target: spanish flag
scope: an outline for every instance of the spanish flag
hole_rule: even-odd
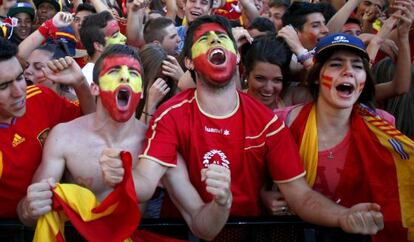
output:
[[[103,242],[101,241],[111,242],[130,241],[129,239],[136,229],[140,222],[141,216],[135,191],[132,175],[132,158],[130,152],[121,152],[120,156],[125,170],[124,180],[115,187],[115,188],[101,204],[91,191],[77,185],[71,184],[58,184],[53,191],[53,204],[52,211],[40,217],[37,224],[33,242],[58,242],[65,241],[64,236],[64,223],[69,220],[72,224],[85,239],[91,242]]]
[[[384,217],[385,228],[378,235],[373,237],[373,241],[414,241],[414,142],[399,131],[369,108],[361,104],[356,104],[351,115],[351,140],[344,167],[340,176],[340,180],[335,192],[335,196],[340,199],[343,206],[351,206],[360,202],[375,202],[379,204]],[[312,103],[304,106],[290,128],[296,142],[300,147],[300,152],[307,174],[307,181],[312,186],[317,178],[318,158],[318,141],[317,134],[316,105]]]

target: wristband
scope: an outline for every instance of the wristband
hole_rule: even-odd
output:
[[[40,26],[39,26],[38,30],[42,36],[46,39],[48,39],[50,37],[55,37],[55,35],[58,30],[58,29],[53,23],[53,19],[50,19],[46,21]]]
[[[302,54],[301,54],[298,56],[297,57],[298,62],[302,64],[308,60],[309,59],[313,57],[315,52],[314,50],[310,50],[312,51],[308,51]]]

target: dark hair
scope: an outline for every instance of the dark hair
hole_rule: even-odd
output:
[[[55,44],[47,43],[45,44],[40,46],[35,49],[36,50],[41,50],[47,52],[49,52],[51,56],[51,59],[58,59],[70,55],[64,52],[66,51],[59,46]]]
[[[375,85],[376,83],[369,64],[369,60],[365,58],[362,58],[363,64],[364,69],[366,73],[366,80],[365,85],[360,96],[357,101],[357,103],[362,103],[374,109],[375,93]],[[315,101],[317,100],[319,93],[319,87],[320,79],[319,81],[320,72],[323,66],[326,62],[335,52],[339,50],[344,50],[338,46],[335,50],[328,53],[324,59],[318,61],[312,66],[307,75],[306,84]],[[348,52],[353,50],[347,49]]]
[[[169,77],[162,74],[162,61],[167,59],[167,54],[164,49],[160,46],[156,44],[151,43],[145,45],[140,51],[140,55],[142,62],[142,66],[145,74],[143,79],[143,83],[144,97],[145,102],[140,102],[137,108],[136,117],[140,118],[148,97],[148,92],[150,88],[153,84],[157,78],[161,77],[165,80],[170,90],[164,97],[157,105],[157,107],[172,97],[176,93],[177,87],[176,82]]]
[[[283,7],[281,6],[288,8],[290,5],[290,1],[288,0],[270,0],[268,3],[269,8],[276,7],[274,8],[281,7]]]
[[[249,30],[256,29],[261,32],[271,33],[275,34],[276,33],[276,29],[272,21],[267,18],[263,17],[257,17],[251,22],[247,29]]]
[[[102,29],[107,26],[107,22],[114,19],[111,13],[107,11],[104,11],[99,13],[90,15],[86,17],[83,21],[79,31],[80,37],[82,43],[86,49],[89,56],[93,56],[95,54],[94,41],[105,46],[106,41],[105,40],[105,34]]]
[[[154,41],[157,41],[162,42],[165,36],[165,32],[164,29],[171,25],[175,26],[174,25],[174,23],[172,19],[165,17],[158,17],[160,18],[151,19],[145,24],[143,32],[145,43],[150,43]]]
[[[214,2],[214,0],[209,0],[210,6],[210,10],[213,6]],[[189,0],[184,0],[184,4],[185,3]]]
[[[107,57],[114,56],[129,56],[135,59],[139,62],[142,67],[141,62],[138,52],[133,48],[126,45],[116,44],[107,47],[103,52],[96,62],[94,67],[93,70],[93,81],[94,83],[99,85],[99,75],[101,71],[103,62]],[[143,75],[143,70],[141,70],[141,75]]]
[[[307,15],[318,12],[324,15],[325,7],[320,3],[319,3],[297,2],[293,2],[290,6],[286,11],[282,17],[283,26],[291,24],[295,29],[301,30],[303,29],[303,25],[306,23],[307,19]]]
[[[162,4],[161,0],[153,0],[150,2],[149,9],[152,10],[158,10],[156,11],[164,12],[163,8],[163,4]]]
[[[350,23],[353,24],[358,24],[356,25],[361,26],[361,21],[358,19],[353,17],[349,17],[345,23],[346,24]]]
[[[245,76],[246,78],[255,67],[258,62],[263,62],[273,64],[279,66],[282,72],[283,78],[283,88],[286,88],[290,77],[289,65],[292,57],[292,53],[289,47],[283,38],[276,37],[272,34],[268,35],[260,36],[253,41],[251,45],[247,47],[243,50],[242,61],[245,72]]]
[[[17,46],[13,43],[5,39],[1,38],[0,39],[0,61],[3,61],[11,59],[11,58],[16,56],[18,52],[18,50]]]
[[[80,3],[76,9],[75,13],[77,13],[81,11],[88,11],[94,13],[96,13],[96,10],[94,6],[88,3]]]
[[[237,49],[237,46],[233,36],[229,22],[227,19],[221,16],[217,15],[205,15],[207,16],[203,16],[196,19],[191,23],[189,25],[184,43],[184,45],[182,53],[183,57],[191,58],[191,48],[194,42],[194,32],[202,25],[208,23],[216,23],[222,26],[232,41],[235,49]]]

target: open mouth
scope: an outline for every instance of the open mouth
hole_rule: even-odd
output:
[[[336,90],[340,93],[345,95],[349,95],[353,93],[355,89],[354,85],[353,85],[350,83],[343,83],[336,86]]]
[[[198,17],[202,15],[200,14],[202,13],[194,11],[190,11],[191,15]]]
[[[209,62],[210,62],[215,65],[219,65],[223,64],[226,60],[226,56],[223,50],[221,49],[214,49],[209,55]]]
[[[127,89],[120,89],[117,94],[117,104],[120,109],[126,109],[128,106],[130,99],[130,91]]]

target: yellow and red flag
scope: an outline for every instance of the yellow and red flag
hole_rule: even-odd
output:
[[[65,241],[64,236],[64,223],[69,220],[72,224],[83,237],[90,242],[99,241],[113,242],[128,241],[130,237],[134,232],[139,224],[141,216],[135,191],[132,175],[132,158],[130,152],[121,152],[121,158],[125,170],[125,174],[122,182],[116,186],[112,192],[100,203],[91,191],[78,185],[70,184],[58,184],[53,191],[53,206],[52,211],[44,215],[38,220],[33,242],[45,242],[49,241],[58,242]]]

